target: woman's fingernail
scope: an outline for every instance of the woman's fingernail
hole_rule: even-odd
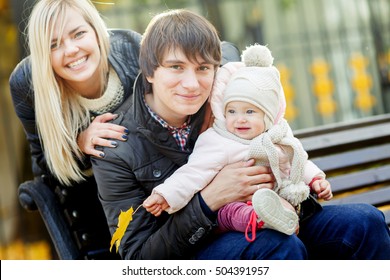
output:
[[[128,136],[124,134],[123,136],[122,134],[122,138],[126,140],[128,139]]]
[[[114,114],[113,117],[113,119],[111,120],[115,120],[118,116],[118,114]]]
[[[119,144],[115,141],[111,141],[111,145],[114,147],[117,147],[118,145]]]
[[[129,130],[126,128],[125,127],[124,132],[125,134],[129,134]]]
[[[100,153],[99,156],[103,158],[104,158],[105,154],[104,153]]]

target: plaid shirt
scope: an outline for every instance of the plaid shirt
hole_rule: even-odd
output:
[[[145,106],[147,107],[148,111],[152,117],[154,119],[170,132],[170,133],[174,138],[179,147],[182,151],[187,151],[186,146],[191,127],[190,123],[191,117],[189,116],[187,120],[183,125],[179,127],[175,127],[171,126],[164,120],[159,116],[149,107],[144,99]]]

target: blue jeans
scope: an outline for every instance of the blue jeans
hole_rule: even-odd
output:
[[[383,213],[371,205],[363,204],[351,204],[347,205],[326,206],[300,226],[299,234],[290,236],[268,229],[262,229],[257,232],[256,240],[250,243],[246,241],[243,233],[231,232],[220,234],[200,250],[195,259],[240,259],[249,260],[260,259],[264,260],[287,259],[293,260],[306,259],[322,259],[326,260],[339,259],[375,259],[390,260],[390,232],[385,222]]]

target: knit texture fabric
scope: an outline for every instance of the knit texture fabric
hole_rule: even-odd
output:
[[[280,98],[284,94],[280,82],[279,73],[275,67],[272,66],[268,67],[243,67],[237,70],[232,79],[227,85],[224,94],[223,106],[224,110],[229,102],[236,101],[240,101],[247,102],[261,109],[265,114],[265,126],[267,130],[275,123],[276,117],[279,111]]]
[[[124,90],[120,80],[117,74],[114,69],[110,67],[108,82],[106,90],[102,96],[96,99],[89,99],[85,98],[78,94],[79,102],[84,106],[91,112],[96,115],[99,115],[111,111],[115,108],[122,103],[124,96]]]
[[[276,180],[277,184],[274,189],[280,196],[288,201],[294,206],[298,205],[308,197],[309,193],[309,188],[303,181],[303,177],[304,167],[308,157],[299,140],[291,135],[288,136],[289,127],[285,119],[281,119],[279,124],[273,126],[266,132],[255,138],[251,141],[249,153],[249,158],[253,158],[257,160],[257,164],[266,166],[267,162],[263,160],[268,158],[268,162]],[[291,165],[290,175],[288,179],[282,179],[279,167],[279,156],[275,144],[279,145],[287,152]]]

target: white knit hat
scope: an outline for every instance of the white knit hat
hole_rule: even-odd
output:
[[[223,108],[225,112],[226,104],[232,101],[243,101],[248,102],[261,109],[265,114],[265,120],[266,130],[270,128],[272,125],[277,123],[284,114],[285,110],[285,99],[283,89],[281,84],[279,71],[273,65],[273,58],[270,51],[266,46],[256,44],[246,48],[243,52],[242,59],[245,65],[236,71],[227,85],[224,92]]]

